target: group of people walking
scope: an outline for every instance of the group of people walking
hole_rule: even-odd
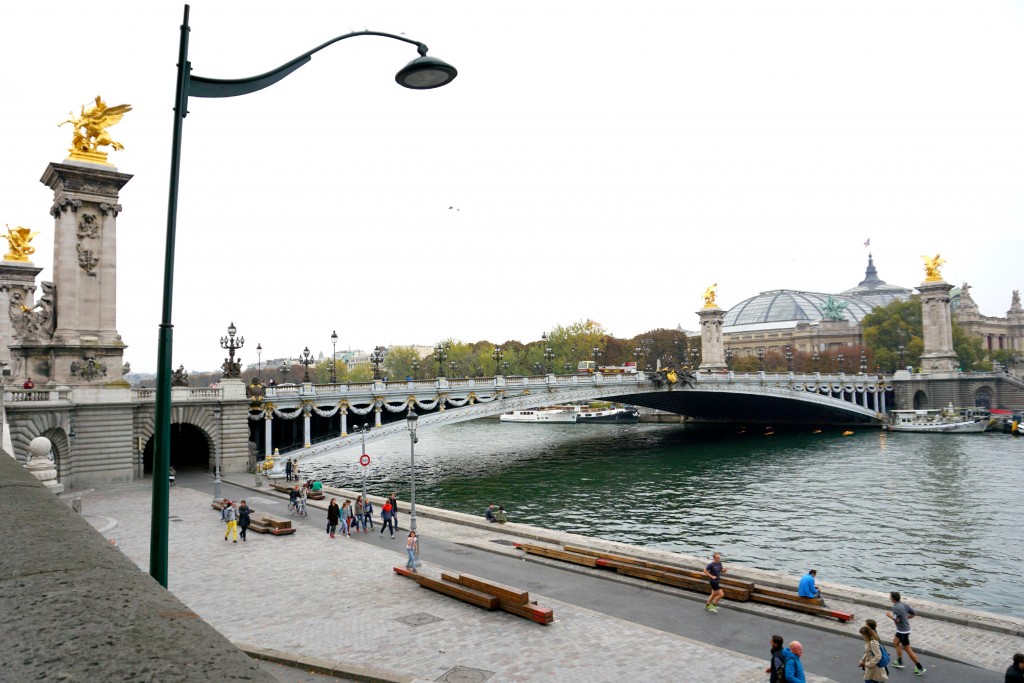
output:
[[[326,532],[333,539],[340,528],[340,535],[351,537],[351,531],[367,533],[375,528],[373,515],[374,507],[370,500],[360,495],[356,499],[354,503],[346,499],[339,508],[336,498],[331,498],[327,510],[327,523]],[[397,492],[392,492],[381,506],[381,523],[380,536],[387,530],[393,539],[398,528],[397,497]]]

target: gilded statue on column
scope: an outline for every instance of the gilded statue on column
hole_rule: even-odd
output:
[[[120,122],[125,113],[132,110],[132,106],[128,104],[109,106],[104,102],[101,96],[97,96],[91,105],[82,105],[80,114],[77,118],[72,111],[68,114],[72,117],[58,124],[59,127],[69,123],[74,126],[72,145],[69,149],[69,158],[96,163],[111,165],[107,161],[107,153],[97,148],[104,146],[108,146],[115,150],[123,150],[124,146],[110,137],[106,129]]]
[[[715,283],[708,287],[707,287],[703,294],[704,305],[703,308],[708,309],[717,307],[716,300],[717,283]]]
[[[940,272],[940,268],[946,261],[938,253],[933,257],[923,255],[924,265],[926,277],[924,282],[934,282],[941,281],[942,277]]]
[[[7,234],[3,236],[9,242],[9,250],[3,260],[10,261],[25,262],[29,262],[29,256],[35,252],[35,248],[30,245],[31,241],[39,232],[33,232],[28,228],[18,226],[12,230],[7,224]]]

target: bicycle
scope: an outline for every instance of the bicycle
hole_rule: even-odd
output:
[[[294,516],[297,512],[301,516],[308,516],[308,512],[305,501],[301,497],[294,502],[290,502],[288,508],[289,514]]]

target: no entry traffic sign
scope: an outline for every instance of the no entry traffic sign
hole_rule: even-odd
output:
[[[360,464],[365,467],[369,465],[370,463],[370,457],[369,455],[365,453],[361,455],[360,460]]]

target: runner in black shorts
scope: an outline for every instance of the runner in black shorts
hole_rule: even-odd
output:
[[[711,593],[705,607],[706,611],[717,612],[717,602],[724,597],[724,592],[720,587],[720,579],[722,574],[729,571],[722,566],[720,553],[716,552],[713,555],[712,562],[706,566],[703,573],[709,578],[711,587]]]
[[[887,617],[893,620],[896,628],[893,644],[896,651],[896,657],[891,666],[898,668],[905,668],[901,658],[903,649],[915,665],[915,675],[923,675],[926,670],[924,666],[919,660],[910,645],[910,635],[911,629],[909,620],[916,616],[916,612],[908,605],[902,602],[900,593],[894,591],[889,594],[892,604],[892,610],[885,613]]]

